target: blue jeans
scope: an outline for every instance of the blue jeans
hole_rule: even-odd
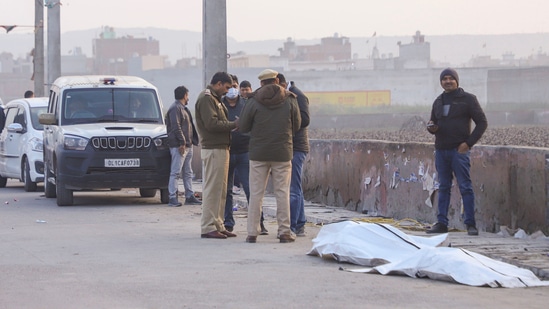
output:
[[[236,154],[230,154],[228,175],[227,184],[227,193],[225,207],[224,221],[224,225],[228,227],[234,227],[235,223],[233,215],[233,194],[232,190],[234,182],[234,175],[236,170],[237,172],[248,202],[249,203],[250,192],[249,185],[249,156],[247,151],[246,153]]]
[[[181,155],[178,147],[170,147],[171,160],[170,171],[169,182],[168,186],[169,198],[177,198],[178,186],[178,181],[180,177],[184,159],[188,153],[188,148],[185,148],[185,154]]]
[[[306,218],[304,208],[304,199],[302,187],[302,176],[303,166],[307,153],[305,152],[295,151],[293,152],[292,167],[292,171],[290,189],[290,214],[291,230],[295,233],[299,229],[304,226],[306,222]]]
[[[193,196],[194,192],[192,188],[193,171],[192,169],[193,147],[194,146],[190,146],[187,154],[185,157],[182,168],[181,173],[185,190],[185,198],[189,198]]]
[[[435,153],[435,162],[439,180],[438,205],[438,210],[437,221],[448,226],[448,210],[450,202],[453,174],[456,177],[463,202],[464,210],[464,223],[467,225],[475,225],[475,215],[474,194],[470,174],[470,152],[464,153],[459,153],[457,149],[445,150],[439,150],[437,149]]]

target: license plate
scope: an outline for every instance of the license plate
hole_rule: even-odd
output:
[[[128,159],[105,159],[105,167],[123,168],[128,167],[140,167],[140,159],[138,158],[132,158]]]

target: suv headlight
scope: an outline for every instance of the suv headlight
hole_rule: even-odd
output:
[[[168,149],[167,140],[167,135],[163,135],[153,139],[154,145],[155,145],[157,149],[162,150]]]
[[[32,151],[42,152],[43,150],[43,143],[42,139],[41,139],[34,137],[29,140],[30,147]]]
[[[89,140],[85,138],[76,136],[64,136],[64,148],[70,150],[85,150]]]

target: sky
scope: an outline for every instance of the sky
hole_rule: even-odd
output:
[[[549,33],[549,19],[547,15],[549,8],[549,1],[545,0],[459,0],[451,1],[429,0],[339,0],[335,1],[319,0],[226,0],[227,12],[227,35],[239,41],[252,41],[272,39],[312,39],[331,36],[335,34],[350,37],[387,36],[411,35],[418,30],[427,35],[481,34]],[[116,28],[152,27],[177,30],[202,31],[202,12],[203,0],[159,0],[149,1],[127,0],[46,0],[46,2],[61,3],[61,32],[92,29],[108,26]],[[31,32],[34,22],[34,2],[44,3],[40,0],[0,0],[0,25],[18,25],[13,31],[18,33]]]

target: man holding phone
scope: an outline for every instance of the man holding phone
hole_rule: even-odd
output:
[[[475,219],[475,208],[474,193],[470,176],[470,150],[479,140],[487,128],[487,119],[475,95],[465,92],[459,85],[459,76],[453,68],[447,68],[440,73],[440,82],[444,92],[436,98],[433,104],[430,119],[427,125],[428,132],[435,135],[435,162],[439,182],[437,223],[425,232],[430,233],[448,233],[448,210],[450,202],[453,174],[456,177],[463,202],[464,212],[464,222],[467,228],[468,235],[478,235]],[[471,119],[475,124],[475,128],[471,133]]]

